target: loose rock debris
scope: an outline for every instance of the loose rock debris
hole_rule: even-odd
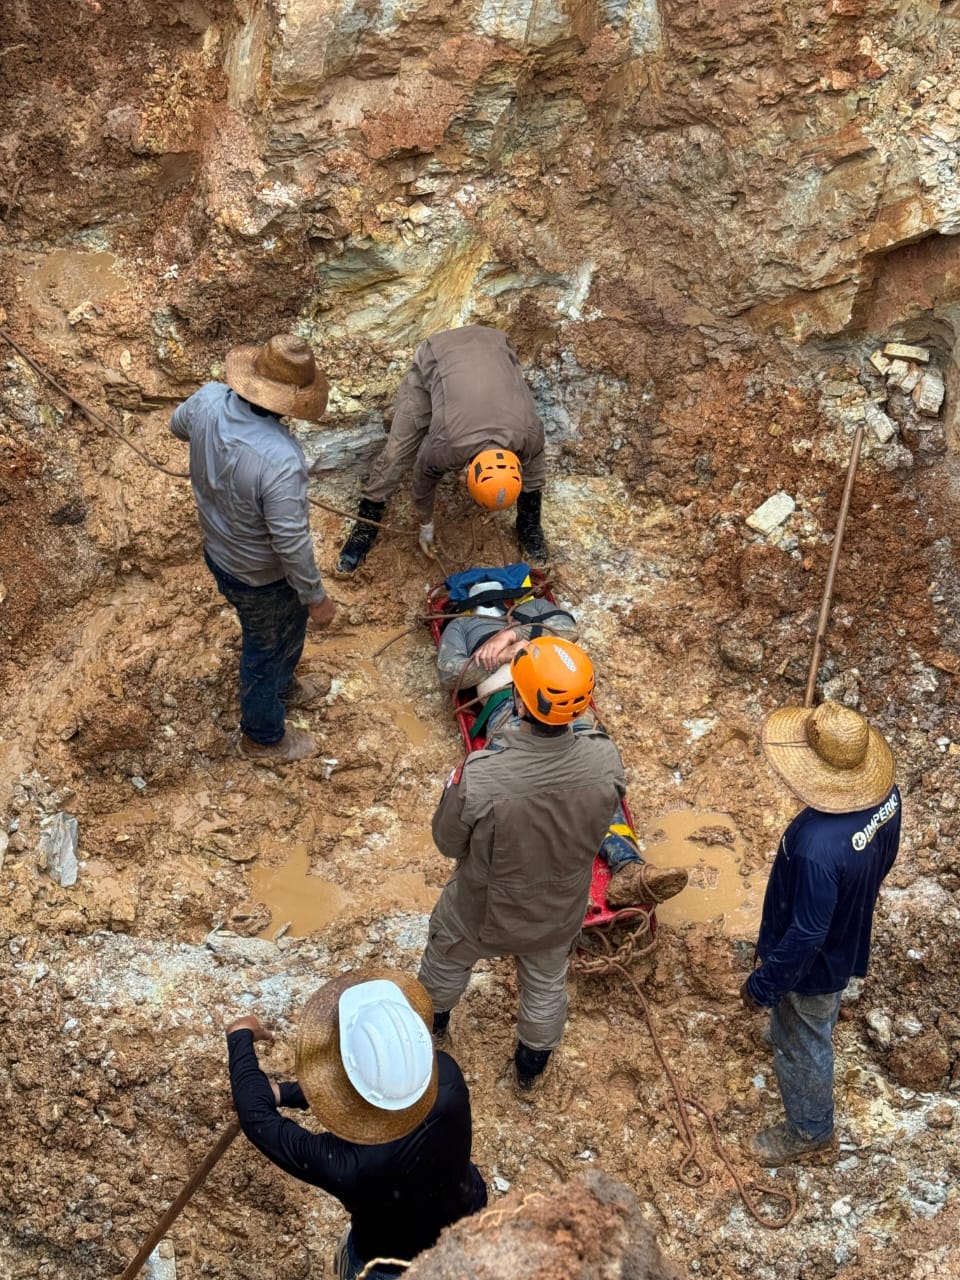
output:
[[[838,1029],[840,1163],[783,1174],[801,1202],[788,1236],[773,1236],[745,1220],[729,1187],[700,1197],[673,1179],[679,1147],[639,1022],[611,982],[579,982],[553,1089],[535,1109],[514,1108],[501,1068],[512,1052],[513,974],[496,962],[477,974],[453,1046],[473,1089],[478,1163],[523,1201],[583,1169],[582,1152],[633,1192],[668,1258],[702,1276],[925,1278],[950,1275],[957,1233],[955,1128],[942,1125],[960,1087],[957,977],[959,804],[954,725],[960,645],[953,406],[930,382],[950,369],[958,113],[949,7],[790,7],[790,40],[765,7],[653,6],[649,22],[586,24],[544,6],[503,30],[488,5],[468,32],[456,5],[427,33],[415,11],[388,32],[357,29],[333,58],[318,58],[311,24],[286,19],[268,37],[225,6],[46,6],[15,7],[3,52],[8,112],[0,323],[172,471],[184,465],[165,428],[170,405],[212,374],[228,343],[298,324],[322,349],[337,413],[305,446],[322,463],[316,493],[349,510],[360,480],[347,466],[382,441],[383,414],[421,330],[468,318],[505,324],[529,371],[552,442],[545,524],[598,664],[605,718],[630,770],[631,801],[648,838],[670,806],[732,815],[743,841],[740,872],[762,877],[790,802],[759,763],[750,731],[773,704],[800,698],[851,432],[868,425],[823,675],[880,722],[898,749],[908,836],[879,913],[872,974]],[[424,637],[372,652],[418,614],[432,574],[403,546],[380,544],[359,581],[339,585],[344,631],[310,647],[307,665],[334,678],[329,708],[308,722],[324,739],[324,759],[286,780],[239,764],[232,752],[237,635],[201,567],[189,491],[84,421],[9,353],[0,360],[0,777],[4,1036],[3,1265],[16,1280],[116,1274],[220,1129],[229,1110],[220,1024],[253,1007],[289,1031],[299,1004],[325,976],[373,957],[415,965],[430,904],[447,872],[426,831],[437,789],[459,750]],[[733,937],[714,922],[665,925],[645,983],[684,1081],[712,1098],[726,1138],[743,1139],[776,1109],[768,1050],[731,998],[750,961],[750,926],[738,917]],[[296,1277],[323,1272],[343,1217],[328,1201],[284,1180],[239,1144],[173,1233],[178,1276]],[[231,921],[264,921],[271,907],[251,897],[250,866],[283,864],[292,844],[345,896],[335,920],[285,949],[271,940],[286,916],[265,920],[256,952],[233,951]],[[44,822],[61,812],[79,823],[77,882],[65,889],[35,865]],[[475,550],[456,493],[447,494],[439,535],[455,558],[498,554],[496,538]],[[744,524],[769,495],[784,492],[797,507],[762,543]],[[314,531],[327,570],[344,528],[322,513]],[[225,856],[223,819],[254,854],[247,866]],[[417,91],[412,110],[392,59],[400,46]],[[588,1229],[575,1191],[564,1230]],[[284,1041],[271,1054],[281,1072],[292,1064]]]

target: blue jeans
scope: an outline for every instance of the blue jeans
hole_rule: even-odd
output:
[[[612,875],[630,863],[640,863],[644,862],[632,840],[625,835],[612,829],[615,825],[628,826],[621,803],[618,807],[611,821],[610,828],[604,837],[598,854],[607,864]]]
[[[352,1232],[348,1232],[341,1240],[334,1258],[337,1280],[356,1280],[366,1264],[356,1252],[353,1245]],[[404,1267],[375,1267],[366,1273],[365,1280],[389,1280],[403,1273]]]
[[[815,1141],[827,1138],[832,1134],[834,1125],[834,1059],[832,1035],[838,1017],[842,992],[808,996],[788,992],[771,1011],[770,1038],[774,1053],[774,1067],[782,1099],[789,1123],[799,1136]]]
[[[265,746],[275,745],[283,738],[285,730],[285,712],[282,696],[290,685],[304,646],[308,611],[285,579],[262,586],[250,586],[222,570],[205,552],[204,557],[221,593],[236,610],[241,623],[242,641],[239,678],[242,732],[255,743]]]

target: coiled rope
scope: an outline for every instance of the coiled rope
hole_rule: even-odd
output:
[[[643,1015],[655,1053],[673,1092],[676,1107],[666,1106],[666,1110],[686,1149],[677,1170],[677,1176],[684,1185],[693,1188],[703,1187],[710,1179],[700,1160],[697,1137],[691,1122],[690,1110],[698,1112],[707,1122],[716,1152],[734,1184],[746,1210],[760,1225],[772,1229],[783,1229],[793,1220],[798,1208],[796,1194],[790,1189],[781,1190],[743,1179],[723,1145],[714,1114],[700,1100],[685,1093],[665,1053],[647,1000],[636,981],[624,967],[618,951],[609,954],[585,957],[577,953],[571,959],[571,970],[588,975],[618,974],[632,990]],[[759,1207],[758,1201],[764,1197],[786,1204],[786,1210],[779,1216],[766,1216]],[[649,945],[637,954],[648,954],[653,948]]]

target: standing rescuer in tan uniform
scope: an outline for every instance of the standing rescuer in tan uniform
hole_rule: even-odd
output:
[[[358,514],[361,520],[380,521],[405,472],[413,465],[412,497],[420,522],[420,548],[429,554],[434,544],[434,506],[436,485],[444,473],[462,471],[474,500],[492,510],[517,503],[517,535],[522,554],[533,563],[544,563],[548,554],[541,523],[541,499],[545,480],[544,431],[513,347],[501,330],[482,326],[469,326],[437,333],[418,346],[410,368],[397,393],[389,438],[363,489]],[[336,572],[349,575],[358,568],[377,539],[376,525],[357,522],[341,550]]]
[[[468,985],[473,965],[481,957],[514,955],[521,987],[515,1060],[519,1088],[531,1090],[563,1034],[568,1002],[564,984],[570,955],[581,926],[590,886],[593,860],[626,787],[620,753],[600,728],[574,733],[571,723],[588,708],[595,678],[588,656],[572,641],[541,637],[520,650],[510,663],[520,724],[506,729],[484,749],[473,753],[450,777],[433,820],[433,838],[441,853],[458,861],[432,914],[419,977],[434,1002],[434,1035],[445,1036],[450,1013]]]

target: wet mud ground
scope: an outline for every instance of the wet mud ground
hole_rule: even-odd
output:
[[[281,1034],[264,1058],[272,1070],[290,1070],[298,1006],[325,977],[366,961],[416,966],[429,912],[449,869],[429,838],[429,817],[460,744],[423,626],[374,653],[418,617],[437,571],[403,541],[383,538],[355,580],[329,584],[341,608],[333,631],[309,637],[303,667],[332,679],[326,708],[301,720],[321,737],[321,757],[274,773],[236,756],[238,625],[201,565],[189,491],[75,419],[11,361],[3,461],[6,647],[0,708],[3,828],[11,833],[2,871],[3,1148],[0,1152],[5,1274],[74,1278],[116,1274],[230,1115],[222,1024],[236,1013],[257,1009]],[[957,575],[949,533],[958,480],[948,458],[908,474],[865,471],[858,485],[838,589],[828,672],[856,671],[863,706],[894,742],[905,796],[905,842],[878,911],[873,971],[838,1027],[839,1162],[757,1176],[757,1184],[794,1193],[798,1214],[784,1231],[765,1230],[746,1213],[700,1119],[693,1119],[706,1179],[698,1189],[682,1185],[674,1103],[635,1000],[617,975],[573,978],[570,1025],[541,1097],[521,1104],[509,1085],[516,980],[508,962],[482,964],[452,1023],[452,1046],[473,1090],[476,1157],[496,1198],[510,1187],[534,1192],[593,1163],[633,1187],[667,1254],[699,1276],[853,1277],[950,1275],[957,1224],[955,1095],[960,1079],[955,953],[957,937],[955,686]],[[764,711],[800,699],[841,477],[837,467],[784,446],[816,434],[811,406],[769,396],[744,413],[737,378],[727,370],[708,389],[709,414],[672,414],[670,458],[622,457],[606,475],[581,464],[574,446],[555,462],[546,511],[557,595],[575,608],[599,672],[599,706],[627,765],[631,805],[649,858],[691,867],[691,887],[662,911],[656,956],[633,966],[682,1089],[711,1111],[731,1158],[753,1179],[739,1142],[779,1113],[768,1048],[738,1001],[769,863],[793,804],[760,759],[755,731]],[[335,1202],[280,1175],[240,1138],[171,1233],[179,1276],[324,1277],[344,1217]],[[448,569],[468,559],[501,562],[501,540],[448,491],[438,533]],[[41,818],[62,809],[79,819],[81,868],[76,886],[63,890],[36,867]],[[759,500],[784,487],[807,515],[795,555],[762,544],[742,523]],[[168,465],[184,465],[161,411],[136,419],[137,439]],[[719,655],[733,634],[762,644],[759,670],[737,670]],[[344,522],[314,510],[318,560],[329,571]],[[315,491],[338,506],[352,503],[356,479],[323,477]],[[772,452],[764,430],[775,414],[788,436]],[[68,502],[79,503],[80,523],[51,519]],[[780,1214],[783,1204],[759,1198],[761,1212]],[[392,518],[413,522],[403,500]]]

